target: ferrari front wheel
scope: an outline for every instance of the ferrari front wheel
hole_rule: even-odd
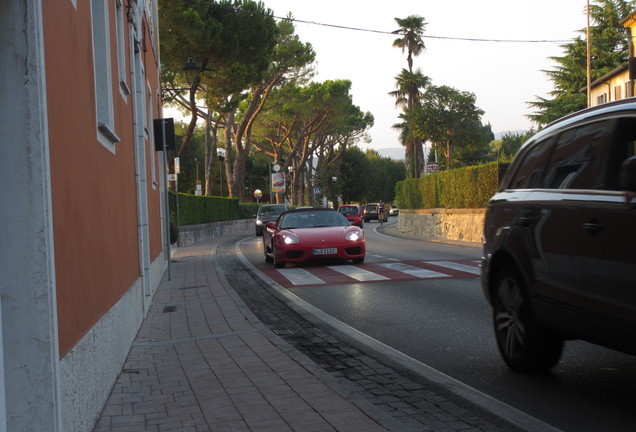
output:
[[[277,254],[275,246],[272,243],[272,254],[274,266],[277,268],[282,268],[284,265],[285,264],[277,259]]]
[[[273,258],[269,255],[268,254],[268,249],[267,245],[263,240],[263,250],[265,258],[265,262],[267,263],[271,263],[273,262]]]

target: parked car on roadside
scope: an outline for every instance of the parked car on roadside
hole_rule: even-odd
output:
[[[282,267],[289,263],[303,263],[308,261],[329,259],[351,260],[355,263],[363,263],[366,253],[366,244],[363,230],[359,227],[351,225],[342,214],[332,209],[322,208],[317,209],[293,210],[286,212],[275,221],[267,223],[263,235],[263,248],[266,262],[274,262],[276,267]]]
[[[287,206],[284,204],[269,204],[267,205],[263,205],[259,207],[256,217],[255,226],[255,235],[260,237],[263,233],[264,225],[269,222],[276,220],[282,213],[288,210]]]
[[[636,355],[636,98],[631,98],[581,111],[550,124],[523,145],[502,180],[498,191],[489,202],[485,218],[482,266],[482,288],[491,305],[497,345],[505,363],[514,371],[531,372],[550,369],[558,363],[566,339],[581,339]]]
[[[362,214],[359,206],[354,204],[343,204],[338,207],[338,211],[352,224],[350,225],[358,226],[362,228],[364,223]]]
[[[392,205],[389,211],[389,216],[398,216],[399,214],[399,209],[397,205]]]

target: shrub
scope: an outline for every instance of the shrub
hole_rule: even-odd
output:
[[[170,206],[171,220],[176,222],[178,213],[178,224],[181,226],[201,224],[215,222],[239,219],[239,201],[235,198],[200,196],[191,195],[182,193],[178,193],[178,212],[177,211],[177,194],[170,192]]]
[[[416,179],[407,179],[396,184],[396,193],[397,199],[403,209],[444,208],[485,208],[489,199],[497,191],[501,167],[494,161],[488,164],[466,167],[435,173]]]

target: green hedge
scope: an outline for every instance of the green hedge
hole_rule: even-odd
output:
[[[249,203],[240,203],[239,211],[240,213],[239,219],[251,219],[255,218],[258,210],[261,204],[255,203],[251,203],[247,202]]]
[[[431,174],[422,178],[403,180],[396,185],[396,196],[401,209],[448,208],[485,208],[490,197],[497,191],[500,174],[498,174],[506,168],[495,162],[487,164],[460,168]]]
[[[240,219],[239,200],[235,198],[200,196],[179,193],[178,198],[179,212],[178,217],[179,225],[182,226]],[[172,221],[177,221],[177,202],[175,193],[170,192],[170,216]]]

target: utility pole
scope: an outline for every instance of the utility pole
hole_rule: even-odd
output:
[[[586,39],[587,39],[586,43],[587,51],[587,107],[591,107],[591,51],[590,28],[590,4],[589,0],[587,0],[586,14],[587,16]]]

